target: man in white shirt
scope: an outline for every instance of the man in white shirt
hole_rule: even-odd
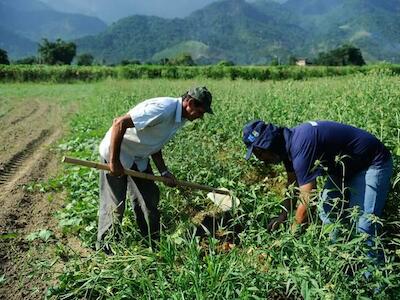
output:
[[[211,108],[212,96],[206,87],[197,87],[191,89],[180,98],[162,97],[149,99],[135,106],[126,115],[116,118],[101,143],[99,151],[102,161],[109,164],[111,172],[100,171],[100,200],[98,233],[97,242],[101,243],[109,229],[121,222],[125,208],[126,193],[128,188],[132,198],[137,221],[141,234],[154,240],[159,239],[160,215],[158,210],[159,190],[156,184],[152,181],[131,177],[124,175],[124,168],[153,174],[149,161],[150,155],[161,175],[171,179],[170,186],[174,186],[175,177],[168,169],[164,161],[161,149],[184,124],[186,120],[192,121],[203,117],[204,113],[213,113]]]

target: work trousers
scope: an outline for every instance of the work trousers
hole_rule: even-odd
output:
[[[124,175],[120,177],[112,176],[107,171],[100,171],[100,204],[99,211],[98,234],[97,239],[100,243],[109,229],[113,226],[119,226],[123,217],[125,209],[125,203],[127,191],[129,191],[138,226],[143,237],[155,240],[159,240],[160,222],[160,214],[158,208],[160,193],[157,185],[152,181]],[[153,174],[151,167],[149,163],[144,173]],[[136,164],[130,169],[137,170]]]
[[[351,178],[342,184],[337,178],[331,177],[326,181],[322,196],[322,201],[320,209],[320,217],[323,223],[328,224],[344,217],[350,217],[342,208],[351,208],[358,205],[360,212],[356,219],[357,231],[367,233],[371,238],[376,236],[380,226],[378,222],[374,221],[374,216],[380,217],[382,215],[390,185],[390,180],[393,170],[393,163],[391,158],[380,166],[372,166],[356,174]],[[337,199],[349,200],[344,202]]]

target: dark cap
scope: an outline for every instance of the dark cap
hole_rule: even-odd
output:
[[[270,123],[266,123],[260,120],[253,120],[245,125],[243,129],[243,141],[247,147],[247,151],[245,159],[248,160],[251,156],[254,147],[256,147],[267,150],[271,147],[274,141],[275,137],[280,134],[279,127],[276,126]]]
[[[188,92],[188,95],[202,103],[207,113],[213,114],[213,112],[211,108],[212,99],[212,95],[211,94],[206,87],[193,87],[195,88],[191,88]]]

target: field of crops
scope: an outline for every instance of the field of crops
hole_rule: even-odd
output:
[[[241,201],[240,207],[232,213],[232,219],[215,233],[205,237],[195,236],[195,216],[210,209],[210,204],[204,192],[168,188],[160,184],[162,235],[158,249],[152,251],[141,238],[131,210],[126,211],[120,240],[110,241],[114,255],[109,255],[93,250],[86,256],[79,255],[61,244],[57,245],[57,256],[66,263],[56,282],[47,292],[48,296],[64,299],[300,299],[395,299],[400,297],[400,164],[400,77],[382,71],[366,75],[360,74],[341,77],[311,79],[300,81],[288,80],[276,82],[269,81],[221,80],[171,80],[167,79],[109,80],[79,86],[79,111],[70,122],[70,133],[57,148],[62,154],[92,160],[98,160],[98,144],[116,116],[126,113],[132,106],[144,99],[162,95],[179,96],[192,85],[205,84],[213,94],[215,115],[187,124],[164,149],[164,157],[171,171],[180,179],[232,190]],[[351,124],[367,130],[382,140],[393,153],[395,167],[389,199],[384,216],[384,234],[379,240],[385,251],[385,264],[377,266],[365,257],[364,237],[355,235],[350,227],[338,225],[341,233],[335,244],[328,238],[333,226],[323,228],[317,218],[301,233],[292,233],[287,225],[272,233],[266,232],[268,221],[280,212],[280,203],[285,196],[285,174],[282,166],[266,167],[254,159],[244,161],[245,150],[241,140],[241,129],[246,122],[256,118],[290,127],[305,121],[327,119]],[[86,248],[94,249],[97,226],[98,192],[98,171],[70,166],[65,166],[63,174],[47,183],[47,188],[67,194],[67,205],[57,215],[64,234],[78,236]],[[66,85],[48,85],[54,94]],[[235,235],[235,245],[225,243]],[[366,270],[373,274],[367,279],[364,275]],[[72,92],[75,85],[68,85],[67,89]],[[35,85],[29,85],[31,94]],[[82,89],[87,86],[87,95]],[[234,232],[240,226],[240,233]]]

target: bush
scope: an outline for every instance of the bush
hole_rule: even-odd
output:
[[[76,54],[76,45],[71,42],[68,43],[60,39],[57,39],[56,42],[51,42],[44,38],[43,41],[39,46],[38,53],[39,51],[40,59],[41,63],[52,65],[72,64],[71,63]]]
[[[9,61],[7,51],[6,51],[2,49],[0,49],[0,64],[10,65],[9,64],[10,62]]]
[[[91,66],[93,64],[94,58],[91,54],[85,53],[86,54],[79,55],[77,59],[77,65],[80,66]]]

